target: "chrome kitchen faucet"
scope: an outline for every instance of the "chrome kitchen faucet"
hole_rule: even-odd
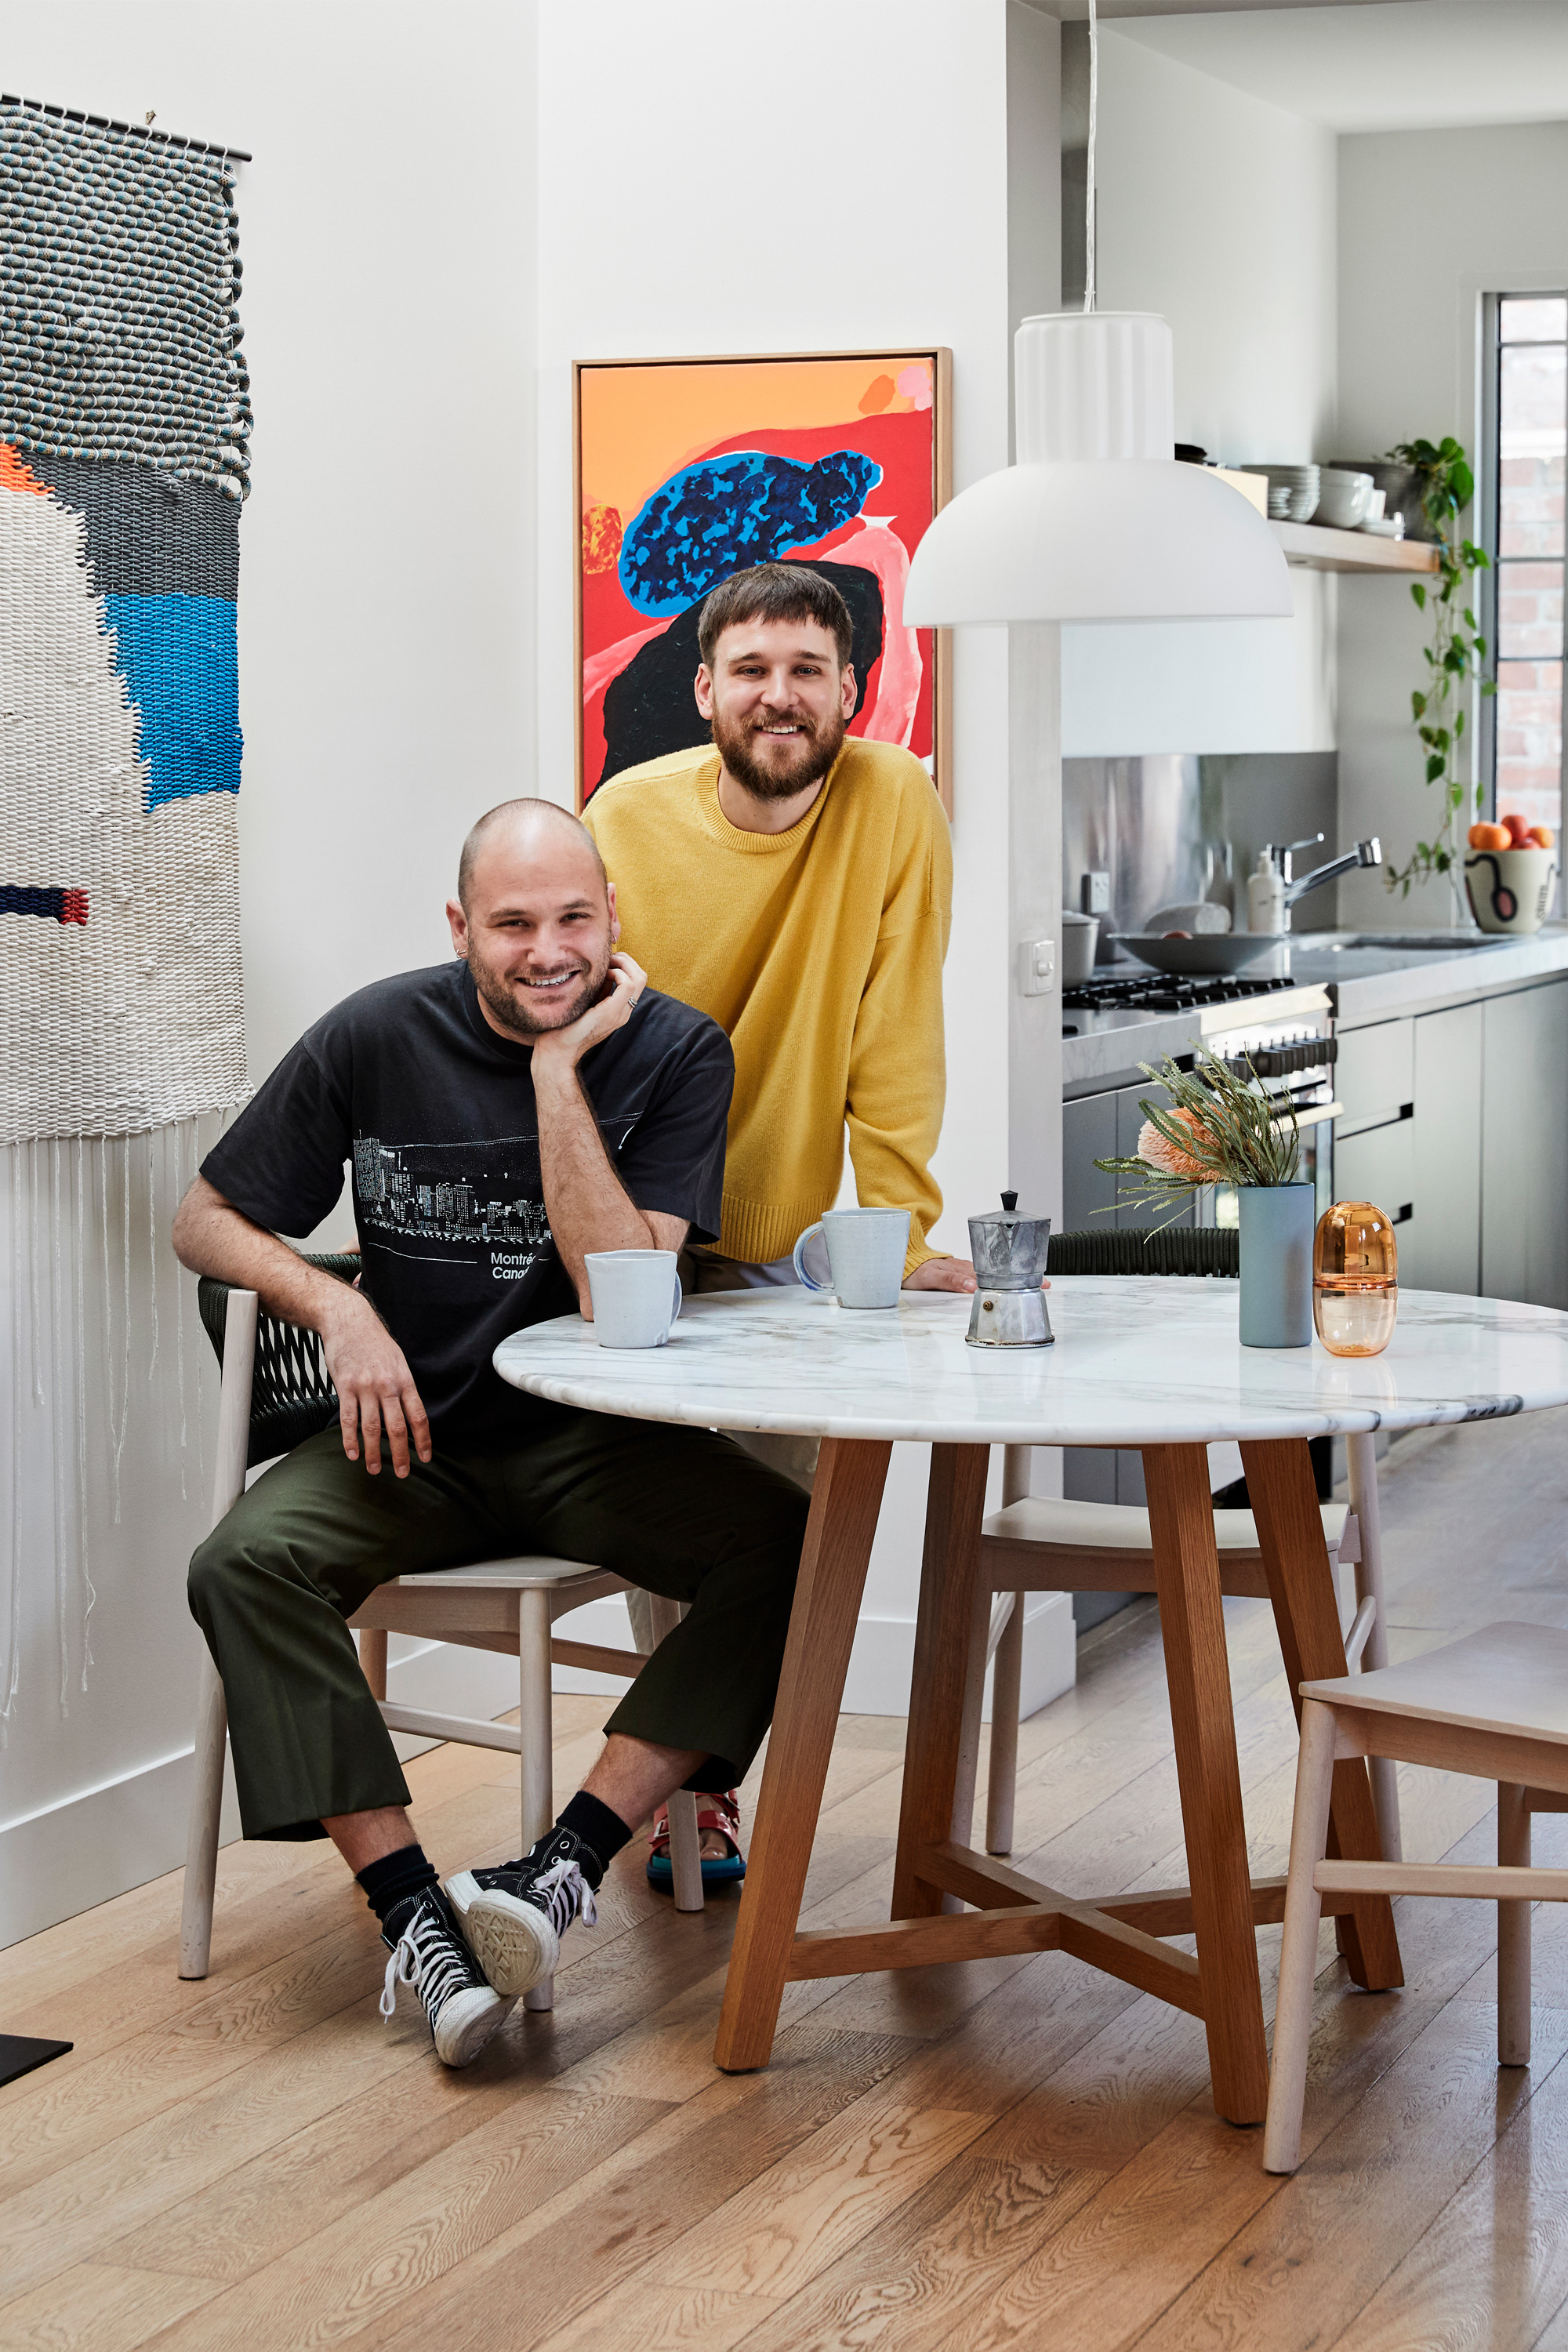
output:
[[[1279,871],[1284,886],[1284,929],[1290,929],[1290,908],[1305,895],[1357,869],[1382,865],[1381,841],[1375,836],[1357,843],[1352,851],[1331,860],[1299,879],[1292,879],[1291,862],[1294,851],[1322,843],[1324,836],[1321,832],[1289,845],[1266,845],[1264,853]]]

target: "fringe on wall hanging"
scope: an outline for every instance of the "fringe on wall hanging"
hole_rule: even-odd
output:
[[[156,1373],[159,1261],[167,1295],[170,1162],[189,1181],[198,1117],[236,1105],[246,1093],[235,815],[241,761],[236,625],[239,514],[248,481],[249,388],[237,309],[240,279],[233,163],[217,154],[0,100],[0,1144],[8,1145],[12,1494],[0,1535],[10,1553],[0,1669],[0,1724],[9,1717],[19,1675],[20,1572],[38,1560],[21,1527],[22,1468],[47,1437],[61,1691],[90,1663],[91,1555],[88,1446],[107,1447],[117,1511],[130,1396],[132,1294]],[[170,1297],[179,1419],[186,1424],[184,1315]],[[152,1230],[132,1231],[134,1192]]]

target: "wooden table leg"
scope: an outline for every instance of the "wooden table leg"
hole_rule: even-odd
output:
[[[1307,1442],[1300,1439],[1248,1442],[1240,1448],[1292,1700],[1300,1721],[1301,1681],[1343,1676],[1348,1670]],[[1341,1946],[1353,1980],[1369,1990],[1402,1986],[1403,1971],[1389,1899],[1382,1895],[1367,1897],[1337,1922]],[[1335,1766],[1328,1851],[1331,1859],[1380,1860],[1382,1849],[1365,1763],[1352,1759]]]
[[[715,2050],[719,2068],[734,2074],[764,2067],[771,2053],[891,1448],[889,1443],[827,1439],[822,1444]]]
[[[1206,1451],[1202,1444],[1142,1448],[1203,2000],[1215,2109],[1233,2125],[1251,2125],[1264,2120],[1268,2093],[1268,2059]]]
[[[942,1890],[915,1875],[915,1857],[923,1848],[945,1843],[951,1836],[957,1781],[963,1750],[965,1691],[976,1613],[974,1599],[989,1445],[932,1445],[921,1582],[891,1914],[894,1920],[936,1915],[943,1909]],[[973,1732],[978,1742],[978,1706]]]

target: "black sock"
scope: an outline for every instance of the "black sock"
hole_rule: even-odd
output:
[[[611,1860],[630,1842],[633,1832],[613,1810],[587,1791],[580,1790],[569,1802],[559,1818],[556,1828],[568,1830],[584,1845],[598,1864],[600,1879]]]
[[[384,1927],[394,1908],[426,1888],[438,1885],[438,1874],[418,1843],[412,1843],[371,1864],[355,1874],[370,1906]]]

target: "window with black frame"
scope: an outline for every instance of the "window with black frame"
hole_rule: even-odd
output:
[[[1488,711],[1493,811],[1518,812],[1528,824],[1561,828],[1563,799],[1565,477],[1568,473],[1568,293],[1494,296],[1487,305],[1490,328],[1487,397],[1490,462],[1489,541],[1495,568],[1491,579],[1493,668],[1498,692]]]

